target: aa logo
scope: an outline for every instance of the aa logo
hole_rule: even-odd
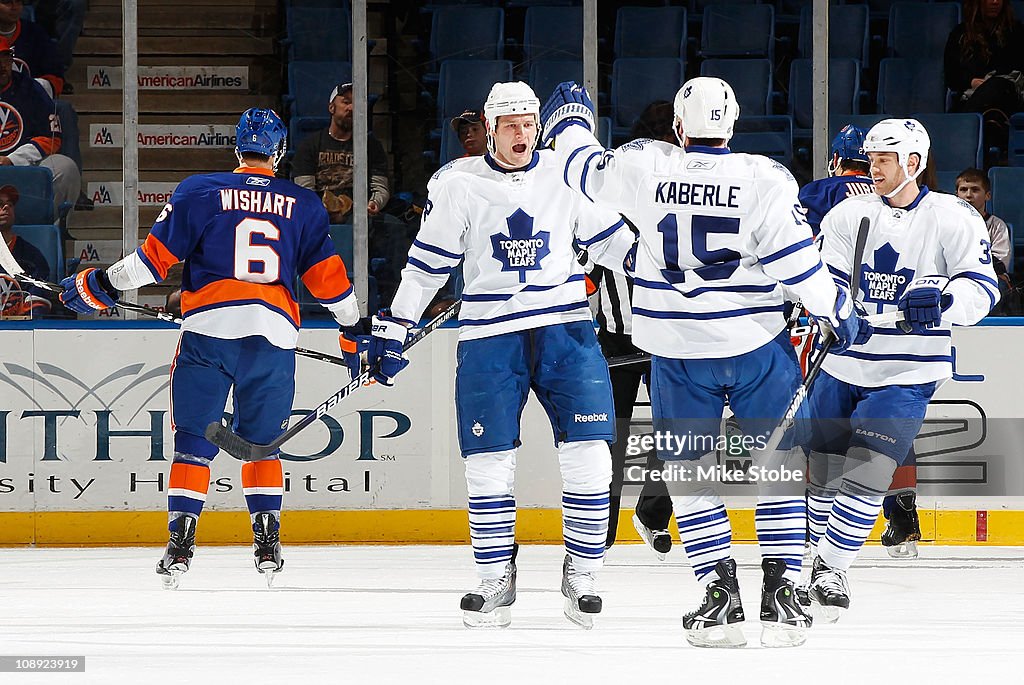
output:
[[[101,260],[98,252],[92,243],[88,243],[86,247],[81,250],[80,257],[80,262],[96,262]]]
[[[113,136],[106,126],[102,126],[97,132],[93,140],[93,146],[101,146],[114,145]]]
[[[112,204],[112,199],[109,191],[107,190],[105,185],[100,185],[94,193],[92,199],[95,204],[99,204],[108,205]]]
[[[0,102],[0,153],[6,153],[16,148],[21,140],[24,129],[22,117],[18,111],[6,102]]]
[[[110,78],[105,69],[100,68],[93,76],[90,82],[90,88],[108,88],[112,86]]]

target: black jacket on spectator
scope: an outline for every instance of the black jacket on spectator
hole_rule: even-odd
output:
[[[1015,70],[1024,71],[1024,25],[1019,21],[1014,21],[1013,28],[1003,45],[999,45],[992,34],[988,38],[989,54],[988,58],[975,54],[964,56],[962,46],[965,30],[964,24],[960,24],[951,32],[946,44],[944,58],[945,79],[947,87],[958,96],[971,87],[971,79],[983,78],[990,73],[1007,74]]]

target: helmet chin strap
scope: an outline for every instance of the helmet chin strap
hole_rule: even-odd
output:
[[[887,199],[891,199],[910,183],[916,180],[924,170],[923,168],[919,168],[915,174],[911,175],[908,170],[906,162],[902,162],[900,166],[904,173],[905,177],[904,181],[899,184],[893,191],[884,195]]]
[[[673,132],[677,140],[680,147],[685,147],[684,142],[684,137],[680,137],[680,131],[681,121],[677,116],[673,121]]]

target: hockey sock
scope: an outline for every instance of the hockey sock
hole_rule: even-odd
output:
[[[825,533],[817,545],[818,554],[828,566],[845,571],[851,566],[857,554],[869,535],[876,521],[883,499],[883,495],[853,495],[840,491],[836,496],[829,514]]]
[[[807,515],[809,543],[816,548],[825,532],[830,511],[837,491],[809,490],[807,498]]]
[[[241,471],[241,476],[243,491],[248,509],[253,520],[258,513],[273,513],[279,520],[282,503],[283,493],[283,468],[279,459],[269,459],[267,460],[243,463]]]
[[[506,564],[512,559],[514,545],[516,514],[516,505],[514,495],[510,494],[473,496],[469,496],[469,525],[474,555],[479,576],[484,579],[502,577]]]
[[[717,562],[731,557],[731,526],[721,497],[713,492],[709,494],[697,495],[671,496],[680,537],[691,565],[698,581],[705,585],[718,578],[713,572]]]
[[[168,529],[173,530],[171,522],[183,514],[187,514],[199,518],[207,495],[210,479],[209,459],[175,452],[169,475],[168,492]]]
[[[803,547],[806,529],[806,505],[803,497],[772,496],[761,496],[757,502],[755,514],[755,525],[762,558],[772,558],[785,560],[786,565],[785,578],[795,583],[799,580],[802,561]]]
[[[609,525],[609,490],[605,489],[595,493],[582,493],[563,490],[562,496],[563,530],[564,543],[568,554],[572,557],[574,568],[585,571],[596,571],[602,566]]]

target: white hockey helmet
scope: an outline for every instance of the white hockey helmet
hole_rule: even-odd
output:
[[[540,102],[532,88],[524,82],[498,82],[493,85],[485,101],[483,110],[485,119],[488,123],[487,130],[487,147],[490,153],[494,154],[494,143],[492,131],[497,122],[498,117],[509,115],[534,114],[537,124],[537,135],[533,142],[535,148],[540,136],[540,122],[539,118]]]
[[[892,197],[908,184],[922,174],[927,166],[930,138],[923,125],[916,119],[885,119],[874,125],[867,133],[863,145],[864,154],[890,152],[897,154],[897,160],[906,177],[905,181],[886,197]],[[911,154],[918,154],[920,159],[916,173],[911,175],[908,170],[908,164]]]
[[[713,77],[698,77],[685,82],[677,92],[674,99],[675,128],[677,137],[680,121],[685,136],[691,138],[712,138],[728,140],[732,137],[734,125],[739,115],[739,106],[733,90],[729,84],[721,79]]]

